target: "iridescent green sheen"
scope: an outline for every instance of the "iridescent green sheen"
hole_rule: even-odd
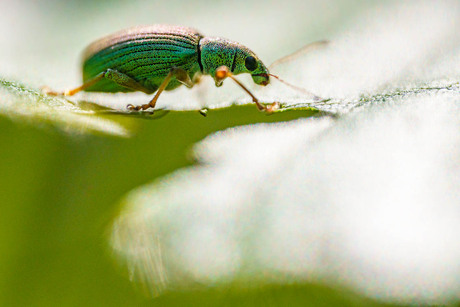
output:
[[[238,43],[221,38],[214,38],[204,37],[194,29],[178,26],[158,25],[137,27],[121,31],[99,40],[88,46],[83,55],[83,82],[87,82],[102,72],[112,69],[133,79],[148,90],[152,92],[156,91],[167,75],[173,67],[184,69],[193,81],[197,74],[208,74],[215,78],[215,71],[219,66],[226,65],[234,74],[245,73],[251,73],[255,83],[264,85],[269,82],[268,71],[265,66],[252,51]],[[88,91],[109,92],[128,92],[134,90],[120,85],[108,79],[104,79],[84,90]],[[257,68],[253,71],[249,71],[245,66],[245,61],[248,56],[253,56],[257,61]],[[183,84],[173,78],[169,83],[165,90],[171,90]]]

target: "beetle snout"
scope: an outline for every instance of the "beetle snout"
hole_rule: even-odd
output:
[[[252,77],[255,83],[259,85],[265,86],[269,84],[270,82],[269,75],[264,73],[260,74],[253,74]]]

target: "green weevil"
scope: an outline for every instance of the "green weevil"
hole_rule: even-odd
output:
[[[161,93],[165,90],[172,90],[183,84],[190,88],[197,83],[201,75],[209,75],[214,78],[216,87],[220,87],[227,77],[232,79],[251,96],[253,101],[260,111],[272,112],[280,106],[277,102],[267,106],[261,104],[253,94],[233,76],[243,73],[249,73],[256,84],[264,86],[270,83],[270,76],[278,77],[269,73],[268,69],[255,53],[248,48],[238,43],[219,37],[205,37],[194,29],[180,26],[158,25],[150,26],[140,26],[123,30],[98,40],[88,46],[83,53],[83,84],[76,88],[62,92],[55,92],[45,89],[47,94],[71,96],[80,91],[103,92],[126,92],[139,91],[149,94],[155,94],[152,100],[147,104],[136,106],[130,105],[126,107],[131,110],[145,110],[149,108],[154,108]]]

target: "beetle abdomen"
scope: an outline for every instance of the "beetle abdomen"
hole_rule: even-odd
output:
[[[96,41],[85,50],[83,58],[83,81],[86,82],[100,73],[108,69],[114,69],[132,78],[151,91],[155,91],[164,79],[172,67],[181,68],[188,72],[191,78],[201,69],[198,62],[199,42],[202,36],[196,31],[189,28],[173,26],[156,25],[152,26],[136,27],[122,31]],[[104,80],[85,90],[90,91],[115,92],[126,92],[131,91],[108,80]],[[178,81],[172,80],[166,89],[170,90],[180,85]]]

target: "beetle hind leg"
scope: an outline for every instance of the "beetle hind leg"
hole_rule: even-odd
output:
[[[116,70],[112,69],[108,69],[105,71],[100,73],[80,86],[79,87],[61,92],[57,92],[53,91],[46,87],[41,88],[43,92],[49,95],[56,96],[60,95],[65,96],[72,96],[81,91],[89,88],[95,85],[103,79],[106,79],[112,81],[116,84],[121,86],[135,91],[140,91],[150,95],[153,91],[145,87],[132,78],[125,74],[121,73]]]
[[[77,93],[91,86],[92,86],[104,78],[104,76],[105,72],[103,72],[76,88],[60,92],[54,91],[47,87],[43,87],[41,88],[42,92],[48,95],[53,96],[72,96]]]

